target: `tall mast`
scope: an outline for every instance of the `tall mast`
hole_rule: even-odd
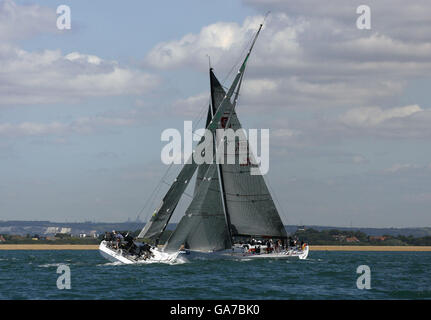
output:
[[[219,181],[220,190],[222,203],[227,227],[228,235],[232,245],[233,244],[232,231],[230,217],[226,202],[226,195],[224,185],[223,174],[220,162],[217,166],[217,170]],[[241,68],[238,72],[241,73],[232,106],[232,110],[230,115],[225,126],[225,129],[229,128],[229,125],[234,111],[236,106],[244,74],[245,69],[245,65],[248,59],[256,41],[260,32],[262,28],[263,24],[260,24],[259,28],[253,40],[253,41]],[[210,65],[210,76],[211,98],[211,102],[212,106],[211,111],[213,117],[216,110],[214,95],[214,91],[213,78],[211,75],[212,69]],[[213,132],[214,149],[216,150],[217,142],[216,132]]]
[[[192,154],[190,159],[188,160],[164,197],[160,205],[155,211],[150,219],[138,236],[138,238],[152,238],[158,239],[163,231],[164,231],[178,203],[197,167]],[[242,76],[246,68],[246,64],[252,49],[262,27],[262,24],[261,24],[246,57],[243,62],[228,91],[224,97],[206,128],[214,133],[217,128],[221,118],[224,114],[236,89],[240,87]],[[229,124],[233,109],[226,124]],[[204,141],[204,137],[202,137],[199,144]],[[236,92],[235,97],[238,97],[238,92]]]
[[[227,227],[228,237],[230,241],[231,247],[233,243],[230,219],[226,203],[226,197],[224,189],[223,175],[222,173],[221,164],[217,164],[217,171],[219,183],[222,205]],[[211,100],[211,112],[212,116],[215,114],[216,110],[214,92],[214,83],[212,73],[212,69],[210,66],[210,78]],[[216,145],[217,147],[217,136],[216,132],[213,133],[214,149],[214,155],[217,151]]]

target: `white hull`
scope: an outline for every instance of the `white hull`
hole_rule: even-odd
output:
[[[303,250],[290,249],[279,252],[252,254],[247,252],[243,252],[237,248],[213,252],[190,251],[164,252],[157,248],[151,249],[153,256],[147,259],[139,258],[124,254],[122,250],[116,250],[109,247],[105,241],[102,241],[99,247],[99,251],[102,256],[112,262],[119,262],[123,264],[138,264],[161,263],[173,263],[178,259],[182,261],[186,260],[203,259],[266,259],[290,259],[294,258],[302,260],[307,258],[309,252],[309,248],[308,244]]]
[[[106,242],[107,241],[102,241],[99,246],[99,251],[102,256],[112,262],[119,262],[123,264],[138,264],[161,263],[173,263],[177,258],[180,252],[170,253],[163,252],[157,249],[151,249],[152,257],[147,259],[140,257],[133,256],[125,254],[121,249],[117,250],[109,247]]]
[[[233,250],[225,250],[213,252],[191,251],[181,251],[180,256],[188,260],[201,259],[243,259],[247,260],[252,259],[296,259],[303,260],[307,258],[309,253],[309,247],[308,245],[302,250],[284,250],[280,252],[264,253],[255,254]]]

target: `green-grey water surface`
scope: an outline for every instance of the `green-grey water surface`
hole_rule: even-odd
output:
[[[40,251],[0,251],[0,299],[431,299],[431,252],[327,252],[311,251],[308,260],[277,260],[269,259],[247,260],[200,260],[171,265],[163,264],[139,265],[119,265],[110,263],[99,255],[98,251],[88,250],[77,251],[73,250]],[[371,290],[358,290],[356,283],[359,276],[356,272],[359,265],[369,265],[371,272]],[[70,268],[71,289],[57,289],[57,280],[60,275],[56,271],[60,264],[66,264]]]

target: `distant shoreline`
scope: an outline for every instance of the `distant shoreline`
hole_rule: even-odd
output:
[[[431,246],[358,246],[342,246],[320,245],[316,245],[314,246],[310,245],[310,250],[313,251],[392,251],[392,252],[396,251],[425,252],[431,252]]]
[[[320,245],[310,246],[310,251],[389,251],[396,252],[394,251],[403,252],[431,252],[431,246],[342,246]],[[97,250],[99,246],[97,245],[87,245],[77,244],[79,245],[71,244],[0,244],[0,250]]]
[[[77,244],[0,244],[0,250],[97,250],[99,247],[99,245]]]

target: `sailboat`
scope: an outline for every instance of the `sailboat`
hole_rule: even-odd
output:
[[[215,258],[256,259],[265,258],[293,258],[306,259],[309,251],[308,244],[294,245],[289,243],[286,231],[268,188],[262,175],[251,175],[251,169],[256,161],[249,161],[245,164],[237,161],[233,164],[214,162],[199,164],[194,160],[194,152],[169,188],[162,201],[140,233],[137,238],[151,240],[153,245],[143,255],[138,242],[133,251],[115,248],[107,241],[102,241],[99,247],[101,254],[109,260],[128,264],[134,263],[172,262],[181,257],[192,259],[196,257]],[[227,92],[217,78],[211,65],[209,71],[211,95],[205,128],[213,134],[214,141],[220,141],[215,130],[230,128],[235,131],[242,128],[241,124],[235,111],[246,65],[263,25],[260,24],[244,60]],[[193,198],[184,215],[164,245],[158,245],[161,235],[165,230],[183,194],[197,171]],[[247,159],[254,159],[251,151],[247,148]],[[240,148],[234,148],[236,159],[240,156]],[[238,143],[248,145],[246,138]],[[234,139],[223,144],[237,143]],[[203,136],[197,146],[205,141]],[[225,156],[229,147],[224,147]]]

